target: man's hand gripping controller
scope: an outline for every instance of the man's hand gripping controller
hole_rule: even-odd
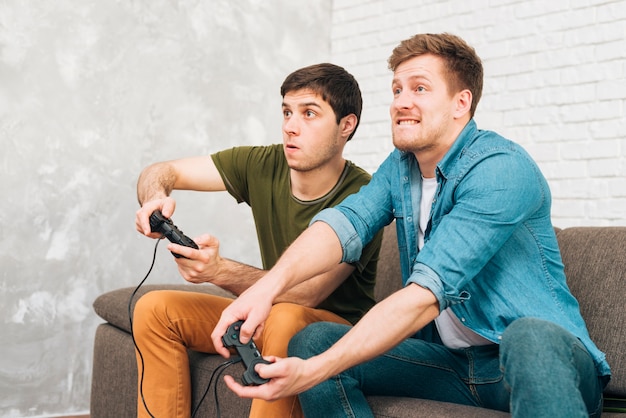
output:
[[[222,341],[225,347],[228,348],[234,347],[241,358],[245,369],[246,369],[242,377],[242,383],[246,386],[263,384],[269,381],[269,379],[261,378],[254,369],[255,365],[261,363],[266,364],[270,364],[270,362],[262,358],[261,354],[252,340],[251,340],[246,344],[242,344],[239,338],[240,334],[240,328],[244,321],[237,321],[229,326],[228,330],[226,332],[222,337]]]
[[[170,219],[164,217],[160,211],[161,210],[155,210],[151,215],[149,219],[150,223],[151,231],[154,232],[163,234],[167,239],[173,243],[192,248],[197,249],[199,248],[195,242],[176,227]],[[172,252],[173,255],[178,258],[185,258],[184,256]]]

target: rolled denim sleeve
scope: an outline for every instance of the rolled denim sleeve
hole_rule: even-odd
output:
[[[369,183],[361,188],[358,192],[347,197],[339,204],[333,208],[326,209],[317,214],[309,224],[319,221],[327,223],[333,229],[339,238],[343,251],[342,262],[351,263],[358,262],[365,246],[374,238],[378,231],[393,220],[393,214],[394,210],[391,195],[390,178],[394,177],[394,168],[397,164],[393,157],[398,153],[392,153],[373,175]]]
[[[310,224],[319,221],[326,223],[334,230],[341,244],[342,250],[342,262],[351,263],[359,262],[364,245],[359,235],[354,227],[347,217],[340,211],[334,208],[329,208],[323,210],[313,217]]]
[[[445,303],[445,294],[442,282],[437,273],[426,265],[421,263],[417,263],[414,268],[413,271],[406,284],[414,283],[431,291],[440,303],[440,309]]]
[[[466,291],[462,291],[457,295],[446,292],[445,284],[434,270],[422,263],[416,263],[412,273],[406,284],[414,283],[431,291],[435,296],[438,301],[440,312],[454,304],[462,302],[469,299],[469,293]]]

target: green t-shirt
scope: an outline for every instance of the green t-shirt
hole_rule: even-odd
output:
[[[216,153],[211,156],[229,192],[239,203],[246,202],[252,209],[264,269],[270,269],[289,245],[307,228],[312,217],[324,208],[332,207],[341,202],[345,197],[358,191],[360,187],[368,183],[371,177],[367,172],[348,161],[339,181],[327,195],[312,201],[302,201],[294,197],[291,192],[289,171],[282,144],[252,147],[237,147]],[[356,323],[374,304],[374,290],[376,269],[382,236],[382,230],[366,247],[353,273],[324,301],[317,307],[334,312],[352,323]]]

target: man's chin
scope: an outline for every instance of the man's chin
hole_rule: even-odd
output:
[[[394,137],[392,142],[393,142],[394,147],[401,151],[406,152],[411,152],[413,151],[412,146],[413,145],[411,141],[407,139],[401,139]]]
[[[288,165],[289,169],[298,172],[305,172],[310,170],[310,168],[302,164],[298,164],[298,163],[291,161],[293,162],[288,162]]]

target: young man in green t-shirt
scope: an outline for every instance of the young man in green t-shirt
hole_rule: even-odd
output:
[[[204,156],[153,164],[142,171],[136,186],[141,207],[136,216],[136,226],[139,232],[154,238],[159,235],[151,233],[148,218],[153,211],[160,209],[165,217],[172,217],[176,203],[170,195],[172,190],[227,191],[240,202],[246,202],[252,209],[262,256],[263,270],[220,257],[218,239],[208,234],[194,238],[200,249],[169,244],[168,249],[187,258],[175,258],[182,276],[191,283],[212,283],[239,295],[252,285],[272,267],[282,253],[308,225],[312,217],[324,208],[334,206],[369,182],[370,174],[343,158],[344,145],[353,137],[359,122],[362,105],[360,89],[354,77],[336,65],[320,64],[299,69],[286,78],[281,88],[283,118],[283,145],[239,147]],[[155,416],[188,417],[191,409],[191,393],[187,349],[216,353],[210,336],[223,311],[234,300],[195,292],[153,291],[138,300],[134,313],[134,336],[143,359],[142,393],[138,398],[138,416],[149,416],[147,409]],[[276,302],[256,342],[263,355],[285,357],[288,343],[293,335],[312,322],[325,321],[353,324],[374,304],[373,292],[382,232],[365,250],[359,262],[352,264],[341,263],[314,279],[285,293]],[[296,396],[271,403],[253,399],[250,417],[297,417],[302,415]]]

